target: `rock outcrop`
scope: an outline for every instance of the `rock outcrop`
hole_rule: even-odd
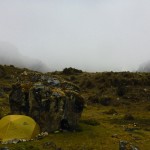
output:
[[[139,150],[139,148],[133,145],[127,141],[119,141],[119,150]]]
[[[31,116],[34,119],[38,122],[40,126],[42,131],[46,131],[49,132],[54,131],[59,129],[68,130],[74,130],[76,127],[81,116],[82,110],[83,112],[84,101],[82,97],[79,93],[79,88],[73,84],[69,83],[65,81],[61,81],[55,78],[50,77],[47,79],[41,79],[41,82],[34,82],[23,83],[25,84],[18,83],[12,86],[12,90],[10,94],[9,98],[11,113],[14,114],[23,114]]]

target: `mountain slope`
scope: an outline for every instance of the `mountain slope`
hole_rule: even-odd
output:
[[[27,68],[37,71],[45,72],[50,70],[43,62],[37,59],[30,58],[22,55],[17,49],[15,46],[9,43],[5,42],[0,42],[0,64],[7,65],[15,65],[16,67]]]

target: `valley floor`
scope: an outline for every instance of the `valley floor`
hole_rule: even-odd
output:
[[[60,148],[63,150],[110,150],[108,149],[115,150],[119,150],[119,141],[127,141],[131,144],[138,147],[143,150],[149,150],[150,144],[150,111],[147,110],[146,107],[150,103],[140,103],[135,103],[134,105],[128,106],[124,105],[116,107],[111,106],[91,105],[86,106],[82,115],[78,131],[74,132],[68,132],[68,131],[52,133],[45,138],[34,141],[28,142],[9,145],[0,145],[0,147],[8,146],[10,149],[19,150],[31,149],[35,150],[42,149],[52,149],[56,146],[58,150]],[[132,114],[133,118],[128,120],[124,118],[126,114],[130,114],[128,113]],[[47,146],[43,145],[47,144]]]

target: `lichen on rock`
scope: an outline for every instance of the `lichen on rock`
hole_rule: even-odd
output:
[[[62,82],[55,78],[55,80],[51,77],[45,82],[46,81],[36,82],[32,83],[30,82],[23,84],[18,83],[12,86],[12,90],[9,96],[10,107],[12,115],[13,114],[23,114],[31,116],[36,121],[38,122],[41,128],[41,130],[45,132],[45,131],[50,132],[61,129],[64,130],[74,130],[76,127],[81,116],[81,114],[83,110],[84,105],[84,101],[83,97],[79,94],[79,90],[76,90],[75,85],[69,83],[68,87],[66,81],[65,84],[65,88],[64,85],[64,81]],[[60,84],[56,84],[56,81],[58,83]],[[52,83],[54,80],[54,84]],[[71,85],[73,85],[72,89]]]

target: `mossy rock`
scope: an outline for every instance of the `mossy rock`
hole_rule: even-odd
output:
[[[21,84],[19,83],[15,84],[12,86],[12,90],[9,96],[10,107],[12,115],[13,114],[23,114],[31,116],[40,126],[42,131],[52,132],[53,131],[61,129],[66,129],[70,130],[75,129],[81,116],[84,106],[84,101],[83,97],[79,94],[79,88],[75,85],[71,83],[66,81],[62,83],[60,82],[61,85],[58,87],[53,86],[55,85],[49,85],[44,82],[40,81],[42,82],[37,82],[33,84],[29,82],[25,84]]]

